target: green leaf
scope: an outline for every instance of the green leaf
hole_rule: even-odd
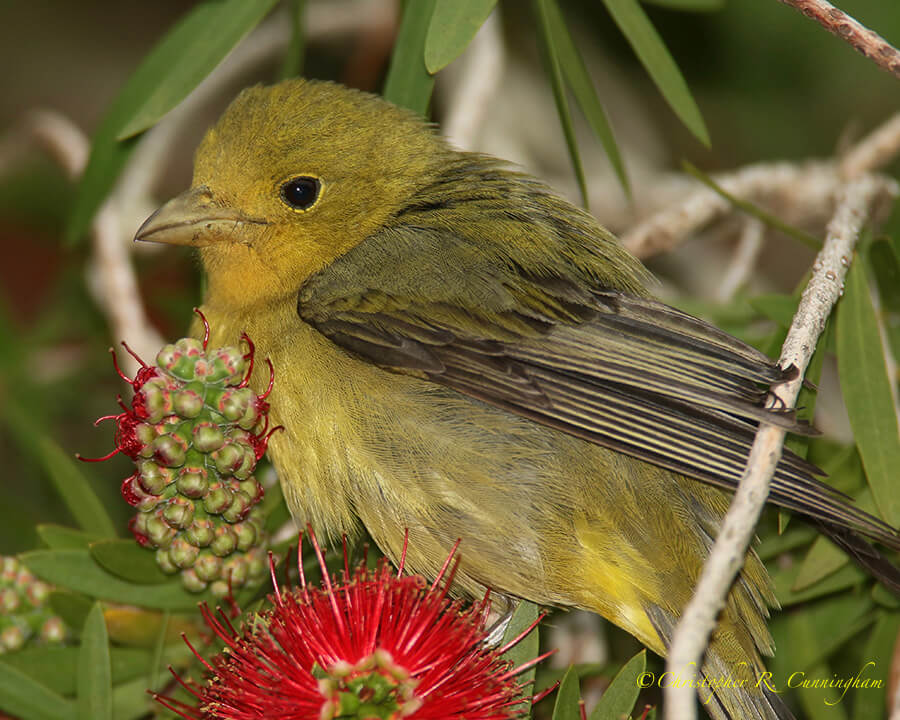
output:
[[[551,11],[550,6],[555,4],[555,0],[534,0],[535,14],[538,21],[540,42],[561,125],[585,208],[589,207],[586,183],[582,164],[578,150],[575,134],[563,80],[556,40],[551,29]]]
[[[579,677],[574,667],[570,666],[563,677],[557,692],[552,716],[552,720],[580,720],[580,711],[579,707],[580,697]]]
[[[897,471],[900,466],[900,431],[892,384],[885,362],[885,353],[879,330],[879,321],[872,303],[868,280],[863,263],[857,261],[852,264],[848,274],[844,295],[838,306],[837,323],[837,359],[842,393],[868,482],[883,519],[893,526],[900,526],[900,495],[896,488]]]
[[[273,7],[277,0],[217,0],[201,3],[187,13],[146,56],[121,89],[102,121],[95,135],[87,167],[79,185],[66,233],[70,243],[84,234],[96,211],[110,190],[136,144],[134,136],[151,126],[163,115],[180,102]]]
[[[725,0],[641,0],[645,4],[653,5],[673,10],[695,12],[709,12],[718,11],[724,8],[725,4]]]
[[[111,683],[111,675],[108,636],[102,608],[99,602],[94,604],[83,630],[77,670],[77,703],[79,720],[112,720]]]
[[[631,192],[623,162],[605,111],[597,95],[593,82],[581,55],[576,47],[568,30],[559,7],[555,2],[550,2],[546,5],[548,23],[562,72],[578,104],[595,134],[600,141],[621,184],[626,195],[630,196]]]
[[[271,10],[278,0],[218,0],[200,4],[177,24],[145,58],[121,92],[120,97],[127,95],[130,100],[132,88],[137,102],[130,102],[122,111],[121,127],[116,136],[117,141],[127,139],[150,128],[164,115],[180,103]]]
[[[540,613],[537,605],[522,599],[515,610],[502,638],[501,647],[507,645],[524,632],[537,621]],[[538,627],[535,628],[512,647],[504,653],[503,658],[510,662],[512,668],[517,668],[537,657],[539,653],[539,636]],[[527,670],[517,675],[517,681],[523,688],[526,693],[533,684],[536,670],[533,665]],[[526,717],[530,717],[530,703]],[[525,709],[520,705],[516,709]]]
[[[154,585],[138,585],[127,582],[101,568],[93,559],[88,550],[37,550],[20,555],[20,559],[34,574],[55,585],[99,599],[163,610],[195,610],[199,602],[205,601],[215,604],[216,600],[210,593],[191,593],[184,589],[179,581],[175,579],[166,584]]]
[[[76,716],[75,705],[43,684],[36,681],[24,673],[0,659],[0,710],[14,716],[32,720],[74,720]]]
[[[162,661],[165,649],[169,626],[170,616],[169,612],[164,612],[162,616],[158,635],[149,669],[148,687],[155,691],[160,687],[159,682]]]
[[[789,328],[798,304],[798,298],[787,294],[774,293],[759,295],[748,299],[749,304],[760,314],[784,328]]]
[[[434,84],[434,76],[429,73],[425,65],[424,50],[427,32],[437,0],[416,0],[406,3],[390,62],[383,94],[385,99],[397,105],[408,108],[422,115],[426,115]]]
[[[590,720],[618,720],[623,717],[630,717],[640,691],[639,681],[646,668],[646,651],[642,650],[630,659],[618,672],[600,698],[590,717]]]
[[[70,696],[76,694],[76,679],[81,649],[77,647],[44,646],[44,647],[27,648],[3,656],[2,663],[15,668],[38,682],[44,683],[47,687],[57,693]],[[111,648],[110,653],[111,677],[113,685],[142,677],[145,672],[150,654],[145,650],[126,648]]]
[[[36,529],[41,540],[51,549],[69,549],[86,548],[93,542],[100,540],[99,536],[82,531],[54,524],[40,524]]]
[[[498,0],[437,0],[428,28],[424,49],[424,59],[428,73],[435,74],[458,57],[466,48],[490,14]]]
[[[767,212],[753,203],[734,196],[718,184],[713,178],[685,160],[682,164],[682,168],[686,173],[690,174],[744,213],[759,220],[769,227],[778,230],[786,235],[815,250],[821,249],[823,244],[821,240],[800,229],[793,227],[776,216]]]
[[[900,313],[900,259],[894,246],[887,238],[878,238],[872,242],[868,249],[867,258],[875,276],[880,297],[885,310],[895,313]]]
[[[858,670],[862,678],[878,678],[882,681],[880,685],[873,684],[868,687],[857,690],[853,706],[853,720],[868,720],[881,716],[884,711],[889,668],[888,659],[893,656],[895,643],[900,632],[900,612],[880,612],[861,656],[862,667]]]
[[[797,592],[808,588],[844,566],[848,561],[847,555],[824,536],[820,536],[813,543],[803,560],[791,590]]]
[[[155,584],[171,582],[173,576],[164,574],[156,562],[155,552],[140,546],[133,540],[122,539],[96,542],[91,544],[89,549],[92,556],[97,563],[106,570],[127,581],[139,584]]]
[[[644,11],[636,0],[603,0],[604,4],[671,108],[697,139],[708,148],[710,144],[709,135],[699,110],[681,73],[665,45]]]
[[[809,588],[795,592],[791,590],[795,582],[800,566],[794,566],[788,569],[771,571],[771,575],[775,588],[775,593],[780,604],[784,607],[821,597],[852,587],[866,580],[868,576],[853,564],[848,564]]]
[[[19,433],[26,439],[23,443],[23,448],[32,455],[37,462],[41,464],[62,499],[72,514],[76,522],[83,530],[101,537],[116,537],[115,528],[101,501],[96,496],[87,479],[74,459],[66,453],[36,425],[33,419],[27,415],[19,404],[7,396],[4,400],[4,410],[11,425],[15,425]]]
[[[68,627],[75,633],[80,635],[85,622],[93,604],[90,599],[79,593],[75,593],[64,590],[57,589],[50,592],[49,602],[55,613],[60,616]]]
[[[306,25],[305,16],[307,4],[307,0],[290,0],[289,5],[291,36],[288,47],[285,52],[279,74],[279,79],[288,79],[301,75],[306,47]]]

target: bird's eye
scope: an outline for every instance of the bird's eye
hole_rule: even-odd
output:
[[[281,187],[281,196],[284,202],[293,209],[300,210],[306,210],[313,206],[318,198],[321,186],[319,180],[313,177],[303,176],[299,176],[286,181]]]

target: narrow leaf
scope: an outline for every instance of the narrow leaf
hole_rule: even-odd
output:
[[[4,410],[10,423],[16,425],[18,433],[25,437],[23,448],[33,456],[36,461],[42,465],[60,496],[72,514],[76,522],[83,530],[101,537],[116,537],[115,528],[103,505],[94,492],[88,480],[75,460],[61,449],[50,437],[46,436],[19,404],[7,396],[4,400]]]
[[[506,645],[518,637],[529,627],[536,622],[539,616],[538,606],[523,599],[516,608],[503,636],[501,646]],[[539,653],[539,633],[536,626],[532,631],[506,652],[503,657],[511,663],[511,667],[516,668],[536,658]],[[534,666],[516,676],[517,680],[522,687],[526,695],[532,690],[536,671]],[[521,704],[516,708],[523,712],[525,717],[531,717],[530,702],[526,705]]]
[[[702,12],[711,12],[723,9],[725,5],[725,0],[642,0],[643,4],[653,5],[679,11]]]
[[[878,679],[880,683],[873,683],[858,691],[853,704],[853,720],[865,720],[880,717],[884,711],[889,667],[887,659],[893,657],[895,644],[900,630],[900,612],[880,612],[861,656],[862,667],[858,670],[860,677]]]
[[[76,635],[80,635],[85,622],[93,604],[90,599],[81,594],[58,589],[51,592],[49,602],[54,611]]]
[[[688,161],[683,161],[682,168],[685,172],[693,176],[729,202],[736,208],[759,220],[769,227],[778,230],[788,236],[815,250],[822,249],[822,240],[788,224],[754,204],[733,195],[719,185],[713,178],[696,167]]]
[[[841,389],[869,485],[883,519],[895,527],[900,525],[900,495],[896,488],[897,472],[900,467],[900,432],[896,399],[885,361],[885,352],[879,331],[879,321],[872,303],[865,266],[857,260],[849,270],[844,295],[838,306],[837,325],[837,355]]]
[[[578,150],[574,129],[562,76],[558,52],[553,34],[551,30],[550,5],[555,4],[555,0],[535,0],[534,5],[539,28],[539,37],[557,109],[570,157],[582,197],[584,207],[588,208],[588,197],[586,183],[582,164]]]
[[[2,663],[15,668],[37,682],[45,684],[48,688],[64,696],[77,693],[76,679],[81,649],[77,647],[66,647],[44,646],[45,647],[26,648],[3,656]],[[110,652],[110,663],[112,671],[112,683],[116,684],[140,677],[144,674],[150,653],[148,651],[128,648],[113,648]]]
[[[424,48],[429,25],[437,0],[416,0],[405,4],[403,15],[391,58],[383,94],[385,99],[397,105],[408,108],[424,116],[427,112],[434,84],[434,76],[429,73],[426,67],[424,57]]]
[[[642,650],[635,655],[621,668],[603,694],[591,715],[589,720],[618,720],[623,717],[630,717],[642,686],[638,683],[646,669],[646,651]]]
[[[552,716],[552,720],[580,720],[581,715],[579,710],[580,692],[579,678],[575,668],[571,665],[564,675],[556,695],[556,699]]]
[[[122,539],[96,542],[90,545],[90,553],[100,566],[117,576],[129,582],[140,584],[155,584],[168,582],[172,581],[172,576],[164,574],[156,562],[155,552],[142,547],[132,540]]]
[[[791,590],[795,582],[799,569],[799,565],[783,570],[776,570],[771,572],[777,598],[782,607],[785,607],[828,595],[847,589],[867,580],[868,576],[853,564],[848,564],[809,588],[795,592]]]
[[[272,8],[277,0],[219,0],[201,3],[189,11],[146,56],[124,85],[104,117],[94,137],[88,164],[80,183],[66,233],[70,242],[78,239],[85,233],[96,211],[111,188],[135,146],[135,135],[150,127],[164,114],[178,104]]]
[[[23,672],[0,660],[0,710],[16,717],[26,718],[30,720],[74,720],[76,713],[75,705],[47,687],[31,678]]]
[[[832,543],[825,536],[820,536],[815,540],[801,563],[800,568],[791,590],[797,592],[808,588],[844,566],[849,560],[846,554]]]
[[[20,558],[32,572],[43,579],[56,585],[94,598],[163,610],[195,610],[199,601],[216,602],[210,593],[191,593],[184,589],[179,580],[173,579],[169,583],[157,585],[137,585],[123,580],[101,568],[93,559],[88,550],[39,550],[21,554]]]
[[[589,72],[568,30],[559,7],[555,2],[547,3],[549,30],[552,35],[563,74],[577,102],[595,134],[600,141],[621,184],[626,195],[630,196],[631,192],[623,162],[605,111],[598,97]]]
[[[895,313],[900,313],[900,259],[894,246],[887,238],[880,238],[873,241],[868,249],[868,259],[875,276],[880,297],[885,310]]]
[[[490,14],[498,0],[437,0],[428,28],[424,50],[425,65],[429,73],[435,74],[458,57],[466,48]]]
[[[51,549],[68,549],[87,548],[91,543],[100,539],[98,536],[78,530],[54,524],[40,524],[36,529],[41,540]]]
[[[710,146],[709,136],[700,112],[680,71],[658,33],[637,0],[603,0],[609,12],[671,108],[697,139],[706,146]]]
[[[103,611],[100,603],[95,603],[88,617],[83,631],[77,671],[77,704],[79,720],[112,720],[111,677],[109,646]]]
[[[280,79],[288,79],[301,75],[303,67],[306,44],[306,23],[305,16],[307,4],[307,0],[289,0],[289,11],[291,27],[291,36],[288,47],[285,52],[279,74]]]

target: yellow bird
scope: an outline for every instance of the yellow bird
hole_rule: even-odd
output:
[[[357,533],[361,522],[384,553],[396,562],[409,529],[408,568],[434,577],[456,538],[461,538],[460,591],[480,595],[487,586],[504,597],[598,612],[662,656],[730,502],[722,489],[735,486],[760,421],[803,432],[792,412],[763,409],[768,387],[794,373],[710,325],[651,299],[645,287],[646,271],[593,218],[530,177],[494,158],[453,149],[425,120],[380,98],[334,84],[299,79],[244,91],[206,136],[196,154],[193,187],[148,218],[136,239],[197,246],[209,280],[204,305],[216,344],[234,344],[245,330],[277,370],[270,417],[286,430],[273,436],[269,449],[294,518],[333,538]],[[754,685],[773,646],[764,621],[775,600],[765,568],[750,551],[713,637],[701,672],[713,677],[749,678],[748,687],[719,690],[705,705],[712,718],[773,718],[791,716],[779,698]],[[852,530],[898,548],[894,529],[839,500],[815,479],[816,468],[788,452],[777,469],[771,500],[810,516],[873,567],[882,561]]]

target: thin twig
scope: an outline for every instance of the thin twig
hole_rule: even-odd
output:
[[[900,151],[900,113],[893,116],[874,131],[864,138],[846,153],[840,161],[839,166],[839,174],[846,179],[851,179],[868,172],[872,172],[890,163]]]
[[[900,52],[883,38],[825,0],[781,0],[779,1],[798,10],[803,14],[819,23],[825,29],[848,43],[862,55],[871,59],[880,67],[900,79]]]
[[[728,302],[741,287],[745,285],[754,272],[757,260],[764,244],[765,228],[763,222],[755,218],[750,218],[744,223],[738,245],[731,262],[725,272],[717,293],[717,300],[722,303]]]
[[[770,481],[781,456],[786,431],[773,425],[762,425],[758,431],[738,488],[711,552],[705,564],[692,599],[684,611],[674,633],[666,669],[674,677],[688,677],[699,667],[709,636],[724,605],[733,580],[745,562],[746,553],[761,511],[768,495]],[[813,273],[801,300],[782,349],[780,361],[782,367],[795,366],[800,370],[796,379],[772,388],[772,393],[787,407],[792,407],[802,384],[802,379],[829,314],[842,292],[845,277],[861,230],[876,199],[885,194],[898,195],[897,183],[867,175],[848,183],[839,194],[837,209],[828,227],[826,241],[813,266]],[[674,683],[664,691],[667,720],[693,720],[696,716],[694,692],[690,687],[677,687]]]

